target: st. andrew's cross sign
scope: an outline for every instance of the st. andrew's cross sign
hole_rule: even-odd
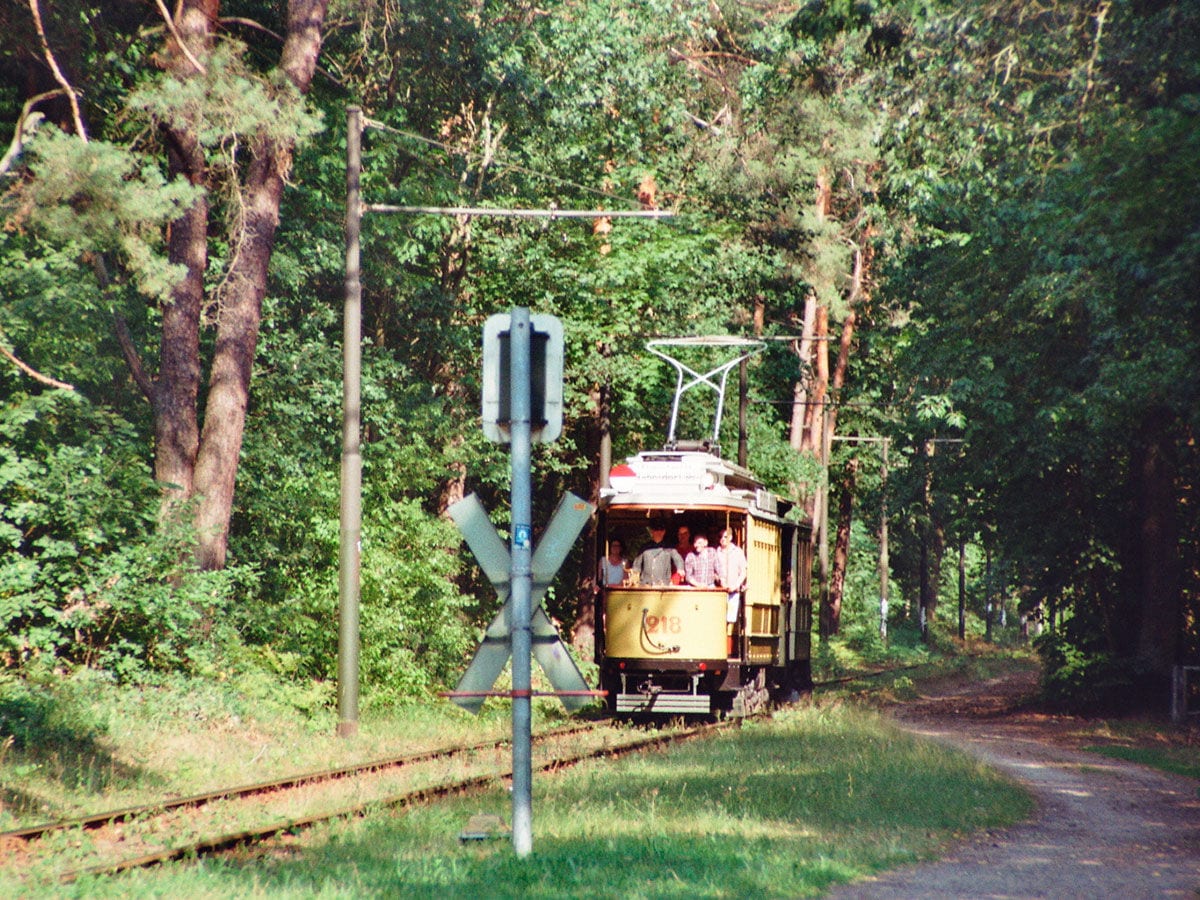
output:
[[[451,697],[454,703],[476,714],[512,654],[512,605],[509,598],[511,579],[511,553],[493,526],[486,511],[476,495],[472,494],[448,508],[449,515],[456,524],[503,604],[488,628],[474,657]],[[541,603],[542,597],[594,509],[593,505],[568,492],[562,499],[534,552],[531,562],[532,588],[530,605],[533,611],[530,619],[532,652],[566,708],[575,712],[591,699],[592,693]]]
[[[591,693],[541,606],[541,597],[593,510],[590,504],[568,494],[560,504],[534,554],[532,535],[532,447],[535,415],[539,439],[550,441],[557,437],[561,421],[561,391],[562,327],[553,316],[531,316],[527,307],[514,307],[508,315],[491,316],[484,330],[484,435],[510,444],[512,486],[511,542],[507,549],[474,495],[457,504],[449,511],[504,603],[452,698],[466,708],[477,710],[511,655],[512,663],[513,764],[512,769],[512,841],[517,857],[525,857],[532,851],[531,657],[535,655],[569,709]],[[536,343],[543,345],[540,354],[532,353]],[[533,397],[538,396],[540,408],[534,409]]]

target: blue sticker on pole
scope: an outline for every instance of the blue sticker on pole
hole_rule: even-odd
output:
[[[530,549],[532,544],[532,530],[530,525],[514,525],[514,545],[519,548],[524,549]]]

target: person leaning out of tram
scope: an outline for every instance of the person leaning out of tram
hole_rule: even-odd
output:
[[[748,571],[747,557],[742,549],[733,542],[733,529],[725,528],[720,535],[719,548],[715,551],[718,581],[727,592],[727,623],[731,625],[737,622],[742,592],[745,588]]]

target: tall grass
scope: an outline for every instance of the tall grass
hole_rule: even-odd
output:
[[[964,756],[904,735],[870,712],[841,707],[793,709],[769,723],[748,725],[717,739],[613,763],[598,763],[535,778],[533,855],[517,860],[507,840],[461,845],[456,837],[474,812],[508,815],[510,799],[504,791],[397,814],[389,811],[326,827],[266,860],[207,862],[76,884],[68,896],[307,897],[781,897],[819,896],[826,888],[896,865],[930,857],[960,835],[1017,821],[1031,810],[1024,792]]]

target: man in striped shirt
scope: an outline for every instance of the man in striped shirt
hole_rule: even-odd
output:
[[[711,588],[716,585],[717,575],[717,558],[716,551],[708,545],[708,538],[703,534],[698,534],[694,540],[694,548],[685,560],[685,575],[687,584],[698,587]]]

